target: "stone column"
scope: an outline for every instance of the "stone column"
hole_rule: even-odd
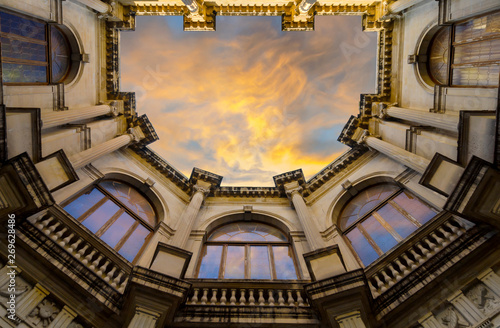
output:
[[[33,289],[28,292],[21,301],[17,304],[16,315],[21,318],[24,319],[48,294],[49,296],[49,291],[40,285],[36,284]]]
[[[56,318],[52,321],[48,327],[49,328],[67,328],[73,320],[77,315],[77,313],[69,308],[69,307],[65,305],[61,311],[57,314]]]
[[[55,111],[47,113],[42,113],[42,129],[46,129],[81,120],[88,119],[104,115],[116,114],[114,107],[107,105],[98,105],[96,106],[86,107],[77,109],[73,109],[66,111]]]
[[[303,229],[308,242],[312,250],[318,249],[324,247],[324,243],[322,238],[312,216],[310,214],[306,204],[301,194],[302,189],[297,182],[293,182],[285,185],[285,190],[288,196],[291,200],[294,206]]]
[[[420,110],[396,107],[389,107],[382,111],[382,112],[390,117],[393,117],[409,121],[428,126],[434,127],[445,130],[454,132],[458,132],[459,117],[454,115],[442,114],[428,112]]]
[[[467,298],[461,291],[459,291],[448,299],[453,306],[463,315],[463,317],[471,323],[477,323],[483,320],[483,315],[480,310],[476,307],[472,301]]]
[[[335,230],[332,235],[332,239],[334,243],[334,244],[338,245],[347,270],[348,271],[356,270],[361,268],[359,264],[355,259],[350,249],[347,245],[344,238],[343,239],[342,234],[338,228],[339,227],[335,227]]]
[[[123,147],[129,145],[133,141],[140,141],[144,136],[139,126],[129,129],[127,133],[112,139],[96,146],[73,155],[69,157],[69,159],[73,166],[75,170],[83,167],[105,155],[113,152]]]
[[[423,174],[430,163],[430,160],[400,148],[387,142],[374,137],[368,136],[366,135],[361,138],[360,143],[364,142],[368,146],[382,153],[406,166],[407,166],[421,174]]]
[[[155,328],[156,326],[157,321],[161,314],[146,309],[141,307],[137,307],[136,310],[135,314],[128,326],[128,328]]]
[[[340,327],[341,328],[366,328],[365,324],[364,323],[361,318],[360,312],[358,311],[354,311],[349,313],[338,316],[335,317],[335,319],[338,323]]]
[[[91,8],[99,13],[103,14],[112,12],[112,6],[100,0],[72,0],[78,2]]]
[[[194,187],[195,192],[192,197],[188,206],[182,216],[182,221],[178,223],[178,227],[172,241],[172,245],[180,248],[184,248],[186,244],[190,234],[196,218],[198,214],[202,203],[204,199],[208,194],[210,190],[210,184],[202,181],[198,181],[198,183]]]
[[[316,0],[302,0],[298,7],[301,14],[306,14],[316,2]]]
[[[422,326],[424,328],[443,328],[443,327],[439,322],[433,315],[432,313],[428,313],[422,318],[418,321]]]

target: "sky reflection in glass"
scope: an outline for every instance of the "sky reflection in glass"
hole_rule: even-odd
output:
[[[223,246],[214,246],[208,245],[210,246],[206,246],[205,250],[200,267],[198,277],[201,278],[213,279],[217,279],[219,275],[219,271],[221,260],[222,250]]]
[[[245,279],[245,246],[228,246],[227,249],[226,265],[224,278],[231,279]]]
[[[287,246],[272,246],[273,251],[274,259],[276,269],[276,273],[277,279],[297,279],[297,276],[290,248]]]
[[[250,250],[251,276],[252,279],[271,279],[270,263],[269,261],[268,246],[251,246]]]
[[[281,231],[271,226],[259,223],[243,222],[238,222],[226,225],[216,230],[208,239],[210,241],[272,241],[270,242],[279,241],[287,241],[287,239]]]

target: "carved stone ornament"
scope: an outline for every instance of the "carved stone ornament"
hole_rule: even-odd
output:
[[[300,186],[295,187],[290,189],[287,189],[285,190],[288,197],[291,198],[295,192],[296,193],[302,194],[303,188]]]
[[[208,195],[209,191],[210,193],[210,188],[202,186],[196,185],[194,186],[193,187],[193,188],[195,192],[199,192],[203,193],[204,196]]]
[[[461,328],[470,327],[469,323],[460,316],[452,306],[450,306],[444,311],[445,313],[443,317],[441,317],[441,321],[446,327],[451,328]]]
[[[57,315],[60,311],[56,304],[48,299],[44,299],[43,301],[39,303],[37,307],[28,315],[30,323],[32,323],[35,327],[39,328],[45,328],[49,326],[51,322],[55,319]]]
[[[500,306],[500,302],[491,291],[482,284],[478,284],[468,292],[467,292],[466,296],[484,313],[488,313],[492,311]]]

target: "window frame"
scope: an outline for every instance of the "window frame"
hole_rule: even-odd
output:
[[[39,65],[31,65],[34,66],[45,66],[47,70],[46,75],[46,82],[3,82],[3,72],[1,78],[1,84],[8,86],[30,86],[57,85],[66,81],[72,70],[73,60],[69,57],[69,64],[65,74],[59,81],[52,81],[52,77],[51,34],[51,29],[58,29],[65,41],[69,49],[71,55],[73,52],[72,45],[65,32],[61,29],[57,27],[57,24],[47,22],[41,19],[24,14],[15,12],[4,8],[0,8],[0,11],[8,14],[39,23],[44,24],[45,41],[43,41],[10,33],[0,32],[0,37],[42,45],[46,46],[45,52],[46,58],[45,65],[41,65],[42,62],[38,61],[18,59],[3,56],[1,52],[1,41],[0,44],[0,66],[4,63],[17,64],[24,64],[29,65],[39,63]],[[4,58],[8,58],[6,62]],[[1,19],[0,21],[0,28],[1,26]]]
[[[80,197],[85,194],[91,193],[95,188],[105,196],[94,204],[78,217],[74,219],[84,226],[86,228],[83,222],[103,205],[106,201],[110,200],[119,207],[118,211],[106,220],[106,221],[93,235],[99,238],[101,241],[114,250],[119,253],[119,251],[138,226],[141,225],[146,228],[149,232],[143,244],[132,261],[130,261],[133,265],[137,262],[153,235],[158,222],[156,222],[155,226],[153,226],[148,222],[132,211],[104,188],[99,185],[99,182],[104,181],[116,181],[124,184],[134,189],[146,199],[150,204],[155,213],[155,216],[158,221],[158,216],[156,208],[148,198],[136,188],[132,185],[126,182],[110,179],[103,179],[97,183],[89,185],[81,192],[73,196],[67,200],[61,203],[61,207],[65,207],[75,201]],[[114,247],[112,247],[103,241],[100,237],[104,234],[123,213],[125,213],[132,217],[135,221]]]
[[[271,224],[259,222],[255,222],[253,223],[267,225],[277,229],[282,232],[287,239],[287,241],[214,241],[205,240],[202,247],[196,268],[196,275],[197,279],[212,279],[229,281],[227,280],[246,280],[287,281],[293,281],[302,279],[300,273],[297,261],[296,253],[289,237],[280,229]],[[251,278],[251,258],[250,250],[251,246],[267,246],[267,247],[271,279],[265,279]],[[227,259],[227,252],[228,246],[245,246],[244,273],[244,278],[224,278]],[[296,279],[277,279],[276,268],[273,249],[274,246],[287,246],[291,256],[296,274]],[[221,259],[220,258],[218,277],[216,278],[201,278],[199,277],[201,265],[208,246],[222,246]],[[226,225],[239,222],[240,221],[235,221],[219,226],[211,231],[210,235]],[[206,235],[204,239],[208,238]]]
[[[443,26],[436,31],[429,44],[426,54],[429,59],[426,61],[426,68],[429,76],[433,83],[440,86],[444,86],[466,88],[498,88],[500,85],[500,81],[497,80],[495,85],[475,85],[453,84],[453,72],[455,68],[466,67],[480,67],[489,66],[492,64],[496,64],[500,67],[500,60],[481,61],[477,62],[453,64],[455,57],[455,50],[458,45],[458,47],[474,43],[496,39],[500,39],[500,32],[492,36],[480,37],[476,37],[470,40],[464,40],[459,43],[455,43],[456,29],[457,26],[476,19],[500,13],[498,10],[489,13],[477,15],[466,19],[455,22],[448,26]],[[434,75],[430,66],[430,53],[435,40],[438,34],[445,29],[449,29],[448,49],[447,77],[446,75],[447,83],[445,84],[438,82]]]
[[[399,188],[382,200],[379,204],[359,218],[346,228],[341,231],[344,239],[360,265],[365,268],[370,267],[386,254],[392,251],[393,248],[398,246],[400,243],[409,238],[423,227],[427,225],[440,215],[439,210],[432,206],[409,190],[397,184],[392,184]],[[428,208],[437,213],[432,217],[426,223],[422,224],[392,199],[405,192],[406,192],[428,207]],[[373,215],[375,218],[387,231],[397,241],[396,245],[387,252],[383,252],[380,247],[361,224]],[[392,226],[380,215],[376,212],[379,210],[388,204],[389,204],[412,224],[416,226],[415,230],[411,232],[408,236],[404,238],[398,234]],[[365,265],[355,249],[347,235],[350,232],[355,229],[356,227],[377,254],[378,258],[369,264]],[[385,183],[378,183],[363,188],[363,191],[374,187]],[[355,196],[344,204],[341,214],[348,205],[354,198]],[[376,216],[372,214],[377,213]]]

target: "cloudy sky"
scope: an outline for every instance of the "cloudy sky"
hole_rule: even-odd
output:
[[[308,179],[348,149],[336,140],[349,116],[358,112],[359,94],[375,92],[376,33],[361,33],[361,18],[357,16],[316,17],[315,32],[281,32],[281,17],[231,17],[217,16],[217,32],[182,32],[182,17],[138,17],[136,31],[121,33],[121,90],[136,92],[138,114],[147,114],[161,139],[149,146],[189,178],[193,166],[224,176],[222,185],[245,186],[273,186],[272,176],[301,168]]]

